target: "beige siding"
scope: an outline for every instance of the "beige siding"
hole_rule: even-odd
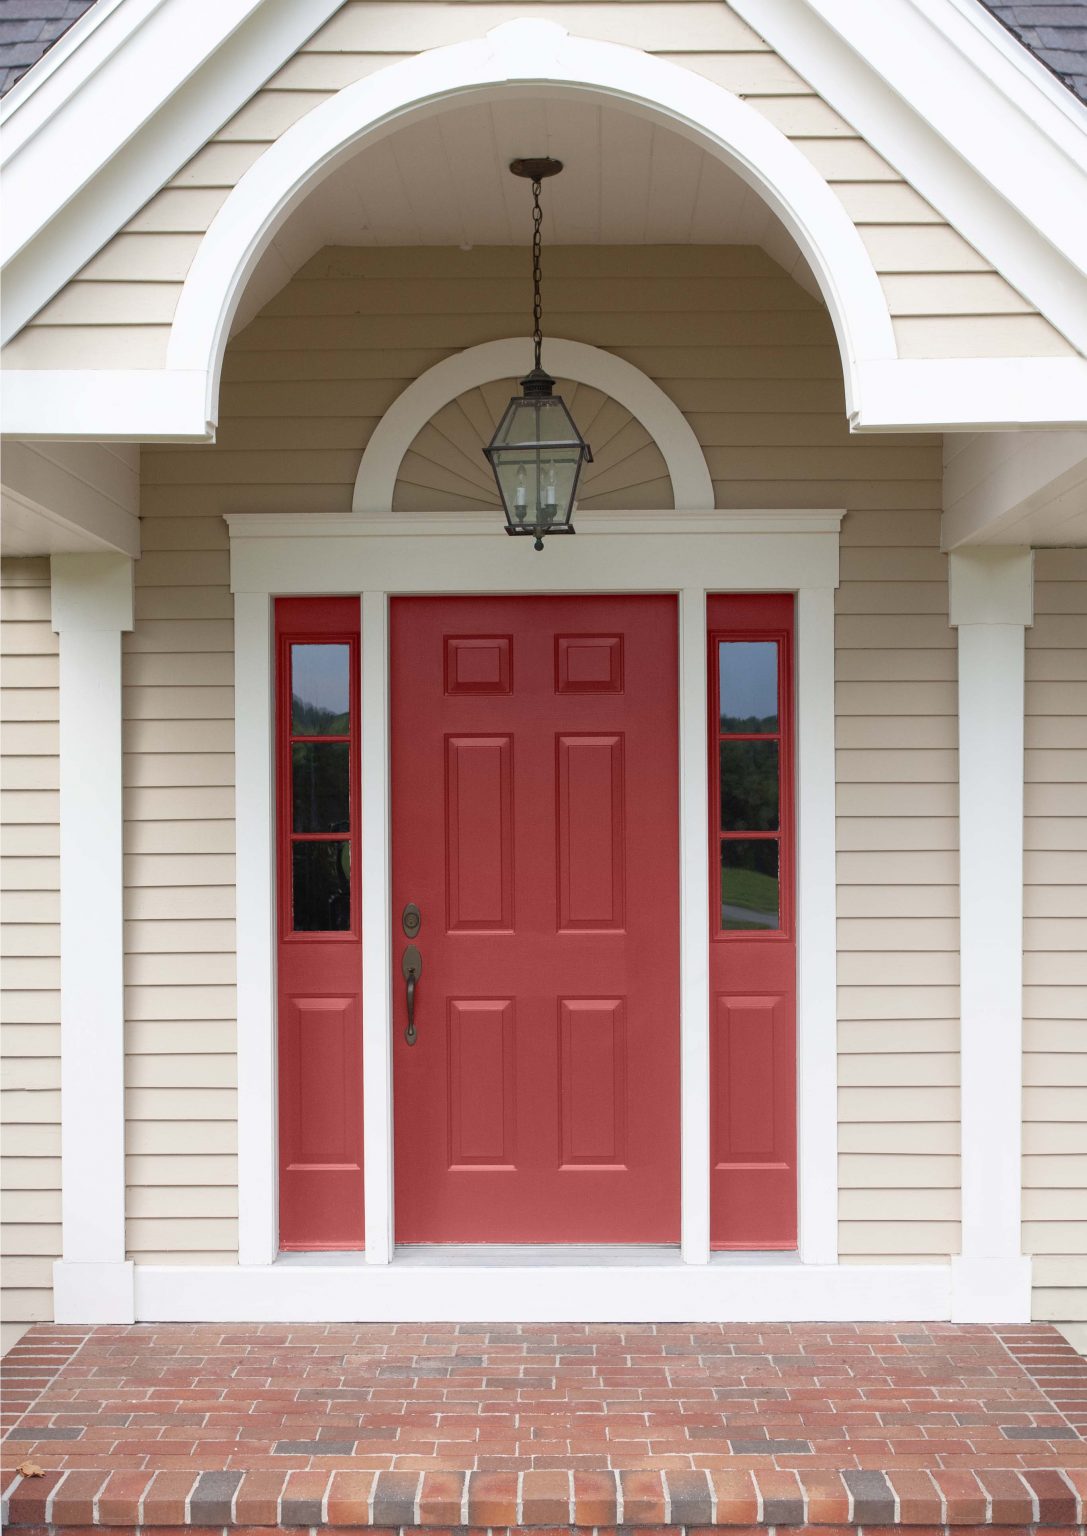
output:
[[[996,356],[1072,353],[1070,345],[782,60],[729,7],[705,0],[623,3],[446,4],[423,0],[350,0],[37,316],[3,353],[9,367],[161,367],[181,283],[204,231],[238,179],[288,127],[339,89],[417,50],[473,38],[512,17],[537,16],[559,20],[572,34],[624,43],[671,59],[740,95],[792,140],[832,186],[862,235],[885,289],[903,357]]]
[[[12,559],[0,564],[0,623],[2,627],[2,717],[0,721],[0,780],[3,868],[3,976],[0,1005],[3,1046],[3,1313],[6,1324],[52,1318],[52,1263],[60,1254],[60,1076],[58,753],[58,642],[50,623],[49,563],[46,559]]]
[[[948,630],[945,563],[938,550],[940,442],[934,437],[849,438],[835,341],[826,315],[757,248],[567,248],[551,252],[551,274],[570,296],[567,321],[647,372],[682,408],[704,446],[721,507],[846,506],[838,621],[841,939],[842,1250],[851,1260],[944,1255],[957,1249],[956,834],[953,634]],[[228,348],[218,446],[152,448],[143,453],[143,558],[137,568],[137,626],[125,645],[130,1245],[137,1257],[232,1254],[235,1240],[231,610],[225,511],[348,511],[360,453],[382,412],[418,373],[455,349],[508,334],[512,315],[478,300],[518,255],[504,250],[325,250]],[[346,303],[363,281],[382,285],[380,312]],[[621,283],[633,283],[628,306],[613,300]],[[732,279],[742,286],[733,310],[726,299]],[[430,286],[443,303],[420,303]]]
[[[1034,1317],[1087,1322],[1087,549],[1045,549],[1036,551],[1035,623],[1027,633],[1024,945],[1024,1250],[1034,1254]]]

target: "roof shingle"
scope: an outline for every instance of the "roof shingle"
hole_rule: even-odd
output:
[[[91,7],[93,0],[0,0],[0,95],[4,94],[27,70],[41,58],[58,38]]]
[[[1087,4],[1079,0],[981,0],[987,9],[1077,97],[1087,104]]]

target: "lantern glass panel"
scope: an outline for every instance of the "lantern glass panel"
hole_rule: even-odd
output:
[[[515,526],[520,524],[554,526],[570,522],[581,459],[581,448],[559,448],[511,448],[494,450],[493,461],[498,485],[509,521]]]

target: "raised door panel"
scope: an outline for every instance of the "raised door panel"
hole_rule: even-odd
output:
[[[624,827],[624,756],[622,735],[561,735],[557,741],[558,898],[560,931],[622,929],[624,925],[625,892]]]
[[[449,1002],[447,1059],[448,1083],[449,1169],[515,1166],[516,1105],[515,1008],[512,999],[455,1000]]]
[[[509,931],[513,925],[512,742],[509,736],[451,736],[447,741],[446,807],[448,927],[450,931]]]
[[[560,1143],[562,1167],[626,1168],[627,1139],[627,1044],[624,1000],[618,999],[563,999],[560,1003]]]

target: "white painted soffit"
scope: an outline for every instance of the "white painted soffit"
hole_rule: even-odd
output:
[[[7,342],[175,173],[339,7],[343,0],[100,0],[12,90],[0,111],[0,171],[3,175],[6,211],[0,243],[4,280],[0,340]]]
[[[729,0],[730,5],[1023,295],[1082,353],[1087,350],[1087,110],[1044,72],[975,0],[748,0]]]

